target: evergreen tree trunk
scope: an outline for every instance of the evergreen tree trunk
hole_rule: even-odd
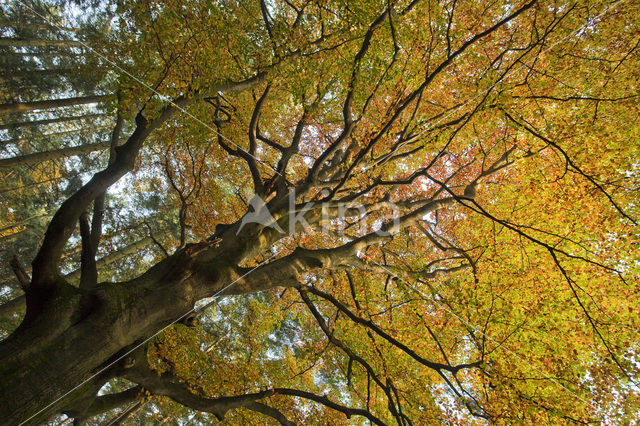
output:
[[[94,143],[42,152],[23,155],[22,156],[0,159],[0,170],[13,168],[37,164],[47,161],[55,160],[71,156],[85,154],[105,149],[109,147],[110,143],[109,141]]]
[[[79,30],[77,28],[63,27],[55,25],[27,22],[16,22],[4,19],[0,19],[0,27],[10,27],[18,29],[28,30],[32,31],[45,30],[52,30],[56,31],[61,30],[69,32],[76,32]]]
[[[53,76],[61,78],[68,75],[77,70],[76,68],[53,68],[51,69],[23,70],[7,70],[3,72],[2,77],[5,79],[18,79],[28,77],[32,79],[37,79],[45,77],[51,77]]]
[[[53,52],[9,52],[6,57],[0,58],[0,63],[14,63],[13,58],[18,57],[27,57],[50,58],[64,57],[71,56],[71,57],[78,56],[83,56],[86,54],[82,52],[62,51],[57,51]]]
[[[26,47],[85,47],[84,43],[78,41],[70,40],[55,40],[33,39],[26,39],[8,38],[2,37],[0,40],[0,47],[19,47],[17,48]]]
[[[11,144],[18,145],[25,142],[37,142],[45,140],[50,140],[59,137],[73,134],[81,132],[84,129],[75,129],[71,130],[44,134],[38,136],[20,137],[0,142],[3,145],[9,145]],[[92,129],[95,131],[102,131],[107,129],[107,127],[100,127]]]
[[[151,237],[146,237],[126,246],[121,249],[111,253],[97,260],[96,261],[96,267],[100,268],[137,253],[152,243]],[[80,279],[81,270],[78,269],[65,276],[65,279],[71,282]]]
[[[12,122],[0,124],[0,130],[10,129],[18,127],[28,127],[58,123],[70,121],[74,121],[104,116],[104,114],[100,113],[93,113],[80,116],[65,117],[61,117],[50,119],[16,122]]]
[[[0,115],[5,114],[19,112],[26,112],[30,111],[63,107],[83,105],[96,103],[110,99],[114,96],[110,95],[96,95],[94,96],[90,96],[67,98],[43,101],[27,102],[20,102],[4,104],[0,104]]]

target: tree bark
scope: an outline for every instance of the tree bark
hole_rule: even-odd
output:
[[[220,290],[221,286],[235,278],[221,265],[218,272],[194,273],[192,257],[184,250],[164,260],[140,277],[125,283],[105,283],[85,290],[73,287],[60,278],[46,305],[27,310],[27,316],[15,332],[0,344],[0,392],[4,399],[0,407],[0,416],[6,424],[16,424],[26,421],[30,425],[44,420],[51,414],[67,406],[73,406],[75,401],[86,397],[87,392],[96,392],[96,372],[103,383],[109,379],[110,359],[138,341],[154,334],[191,310],[196,300]],[[31,301],[27,294],[27,305]]]
[[[136,253],[153,242],[152,241],[151,237],[146,237],[127,246],[115,252],[109,254],[101,258],[96,261],[96,267],[101,268]],[[0,306],[0,318],[17,313],[22,309],[24,309],[26,299],[24,295],[22,295],[9,300]],[[76,281],[80,278],[81,270],[77,269],[65,276],[65,279],[71,282]],[[15,276],[9,279],[15,280]]]
[[[93,118],[104,116],[104,114],[100,113],[94,113],[78,116],[65,117],[61,117],[50,119],[36,120],[17,122],[11,122],[0,124],[0,130],[10,129],[18,127],[30,127],[34,126],[51,124]]]
[[[81,132],[85,129],[72,129],[74,130],[69,130],[51,133],[49,133],[31,137],[20,137],[0,142],[1,143],[6,146],[11,144],[18,145],[25,142],[35,142],[45,140],[49,140],[63,136],[68,135],[76,134]],[[100,127],[96,128],[91,129],[97,132],[108,129],[106,127]]]
[[[69,409],[64,410],[64,413],[70,417],[79,418],[86,418],[98,415],[112,410],[121,407],[126,404],[135,402],[138,398],[142,389],[140,386],[136,386],[124,391],[116,393],[98,396],[93,399],[88,399],[86,406]]]
[[[10,38],[2,37],[0,40],[0,46],[3,47],[85,47],[85,44],[83,42],[71,40],[55,40],[33,39],[26,39]]]
[[[18,29],[25,29],[33,31],[42,30],[48,30],[59,31],[59,30],[71,32],[76,32],[80,30],[77,28],[63,27],[51,24],[43,23],[44,24],[37,23],[17,22],[4,19],[0,19],[0,27],[10,27]]]
[[[110,378],[111,370],[124,353],[190,313],[196,301],[214,294],[222,294],[230,283],[241,282],[247,274],[246,268],[238,267],[233,255],[243,250],[230,241],[223,249],[211,241],[189,245],[161,261],[137,278],[122,283],[103,283],[87,288],[76,288],[60,276],[59,268],[61,255],[83,212],[112,185],[134,168],[137,156],[148,136],[179,110],[199,98],[181,97],[172,100],[155,118],[148,120],[142,110],[135,117],[136,127],[125,143],[117,148],[115,160],[66,200],[57,211],[50,222],[42,244],[32,263],[32,277],[26,292],[27,311],[23,322],[9,337],[0,343],[0,394],[4,398],[0,408],[0,417],[7,424],[38,423],[91,392],[95,395],[96,387]],[[210,93],[247,90],[264,81],[266,73],[259,73],[248,80],[216,84],[206,90]],[[233,289],[253,288],[255,284],[246,283]],[[203,259],[201,251],[208,252]]]
[[[20,102],[4,104],[0,104],[0,115],[5,114],[19,112],[27,112],[37,110],[56,108],[68,106],[76,106],[97,103],[114,98],[112,95],[96,95],[94,96],[88,96],[67,98],[43,101],[27,102]]]
[[[37,164],[47,161],[50,161],[77,155],[85,154],[105,149],[109,147],[110,143],[109,141],[95,143],[82,145],[35,153],[22,155],[22,156],[0,159],[0,170],[9,169]]]
[[[22,70],[7,70],[2,73],[2,78],[7,79],[18,79],[26,77],[31,77],[34,79],[53,76],[60,77],[65,76],[77,71],[77,68],[55,68],[53,69]]]

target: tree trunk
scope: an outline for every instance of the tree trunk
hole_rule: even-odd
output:
[[[7,70],[2,73],[2,78],[7,80],[12,79],[18,79],[26,77],[31,77],[35,79],[52,76],[62,77],[70,74],[73,72],[77,72],[77,68],[58,68],[54,69],[48,69],[26,70]]]
[[[96,263],[97,269],[113,263],[119,260],[136,253],[147,246],[152,243],[151,237],[146,237],[131,244],[119,250],[109,254],[97,260]],[[25,304],[25,296],[21,295],[6,302],[0,306],[0,318],[13,314],[24,308]],[[76,281],[80,278],[81,270],[77,269],[65,276],[65,279],[71,282]],[[15,280],[15,276],[11,276],[1,284],[4,285]],[[30,268],[25,271],[30,274]]]
[[[55,412],[94,391],[96,386],[91,373],[98,368],[111,356],[117,352],[117,342],[101,331],[96,323],[91,329],[85,324],[70,327],[66,330],[53,329],[42,321],[25,327],[24,323],[6,340],[0,343],[0,359],[4,365],[0,367],[3,379],[0,386],[4,400],[0,407],[0,413],[4,424],[19,424],[25,421],[29,424],[38,424]],[[50,310],[56,320],[63,319],[69,326],[72,319],[62,315],[64,308],[58,314]],[[111,326],[106,328],[115,331]]]
[[[71,40],[55,40],[33,39],[22,39],[1,37],[0,40],[0,47],[72,47],[85,47],[85,44],[83,42]]]
[[[8,57],[0,58],[0,63],[16,63],[12,60],[7,61],[6,59],[9,59],[9,57],[31,57],[46,58],[51,58],[67,56],[82,56],[86,54],[84,53],[80,52],[60,51],[57,52],[12,52],[7,55]]]
[[[83,131],[83,129],[72,129],[74,130],[60,131],[62,132],[49,133],[36,136],[20,137],[0,142],[1,143],[6,146],[11,144],[18,145],[25,142],[33,142],[45,140],[50,140],[61,136],[74,134],[79,133]],[[108,127],[99,127],[97,128],[93,128],[92,130],[97,132],[104,131],[108,129]]]
[[[48,30],[59,31],[59,30],[71,32],[76,32],[80,30],[76,28],[63,27],[51,24],[46,24],[21,22],[17,22],[4,19],[0,19],[0,27],[10,27],[18,29],[24,29],[33,31],[42,30]]]
[[[22,155],[22,156],[0,159],[0,170],[9,169],[25,166],[37,164],[47,161],[55,160],[72,156],[90,153],[108,148],[110,145],[110,141],[105,141],[96,143],[58,149],[54,150]]]
[[[195,302],[222,289],[224,284],[239,278],[226,260],[210,261],[208,270],[194,270],[194,255],[187,249],[165,259],[136,279],[121,283],[104,283],[88,289],[79,289],[58,278],[57,288],[42,298],[38,292],[27,297],[27,313],[21,325],[5,340],[0,343],[0,395],[4,396],[0,409],[0,417],[4,424],[37,424],[53,414],[94,392],[114,373],[111,368],[122,368],[122,363],[116,361],[127,349],[153,335],[191,311]],[[28,287],[27,293],[35,291]]]
[[[27,312],[21,324],[6,340],[0,342],[0,394],[3,400],[0,406],[0,419],[7,424],[35,424],[86,396],[116,372],[110,371],[128,352],[143,344],[165,328],[192,313],[195,302],[206,297],[259,291],[286,282],[298,284],[296,266],[287,259],[270,263],[263,272],[237,266],[246,252],[245,246],[256,239],[262,228],[254,224],[248,225],[245,236],[238,238],[235,232],[240,226],[240,220],[233,226],[224,227],[224,235],[187,246],[157,263],[140,276],[125,282],[101,283],[81,288],[70,285],[59,273],[60,257],[79,220],[90,204],[123,176],[134,169],[138,154],[148,136],[177,112],[180,107],[188,105],[197,98],[179,97],[166,106],[157,117],[149,121],[141,111],[135,117],[136,127],[124,144],[120,145],[115,160],[63,203],[50,221],[42,244],[32,263],[32,278],[26,289]],[[238,83],[224,83],[211,88],[211,92],[247,90],[263,82],[267,74],[262,73]],[[297,261],[296,265],[303,265],[306,258]]]
[[[12,122],[0,124],[0,130],[10,129],[18,127],[29,127],[33,126],[50,124],[59,123],[70,121],[75,121],[83,119],[96,118],[94,117],[105,116],[101,113],[93,113],[91,114],[86,114],[81,116],[63,117],[56,118],[50,119],[37,120],[18,122]]]
[[[2,104],[0,104],[0,115],[5,114],[19,112],[26,112],[36,110],[48,109],[69,106],[83,105],[96,103],[107,100],[112,99],[113,95],[98,95],[94,96],[89,96],[40,101],[31,102]]]

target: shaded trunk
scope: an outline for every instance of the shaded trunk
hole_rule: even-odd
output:
[[[0,40],[0,46],[5,47],[85,47],[84,43],[78,41],[70,40],[55,40],[33,39],[28,39],[8,38],[2,37]]]
[[[27,112],[37,110],[56,108],[70,106],[74,106],[90,104],[101,102],[107,100],[112,99],[113,95],[96,95],[94,96],[88,96],[68,98],[41,101],[16,103],[0,104],[0,114],[5,114],[19,112]]]
[[[59,31],[59,30],[71,32],[76,32],[80,30],[76,28],[64,27],[52,24],[42,23],[43,24],[37,23],[18,22],[4,19],[0,19],[0,27],[10,27],[18,29],[24,29],[33,31],[42,30],[48,30]]]
[[[50,58],[66,56],[82,56],[86,54],[81,52],[61,51],[56,52],[13,52],[9,53],[10,57],[31,57]],[[8,61],[4,58],[0,59],[0,63],[4,62],[15,63],[12,60]]]
[[[5,79],[18,79],[26,77],[30,77],[35,79],[54,76],[58,77],[62,77],[78,71],[77,69],[73,68],[58,68],[56,69],[48,69],[26,70],[8,70],[2,73],[2,77]]]
[[[0,170],[26,166],[37,164],[47,161],[55,160],[72,156],[90,153],[108,148],[111,143],[108,141],[90,144],[86,144],[78,146],[23,155],[22,156],[0,159]]]
[[[72,156],[90,153],[108,148],[111,143],[108,141],[90,144],[86,144],[78,146],[23,155],[22,156],[0,159],[0,170],[26,166],[37,164],[47,161],[55,160]]]
[[[27,313],[22,323],[15,332],[0,344],[0,393],[3,397],[0,414],[4,424],[37,424],[53,414],[86,398],[89,394],[94,395],[98,388],[115,374],[114,369],[121,368],[122,362],[114,362],[119,354],[180,318],[192,309],[195,301],[214,293],[236,277],[226,261],[217,261],[209,264],[206,272],[194,270],[193,256],[186,249],[169,257],[150,269],[139,278],[123,283],[104,283],[88,289],[81,289],[67,284],[60,278],[57,288],[43,298],[37,293],[27,297]]]
[[[62,136],[76,134],[81,132],[85,129],[74,129],[70,130],[52,133],[43,134],[38,136],[20,137],[0,142],[4,145],[19,145],[25,142],[35,142],[45,140],[50,140]],[[92,130],[97,131],[103,131],[108,129],[108,127],[99,127]]]
[[[94,113],[78,116],[73,116],[61,117],[50,119],[35,120],[18,122],[12,122],[0,124],[0,130],[10,129],[18,127],[29,127],[33,126],[50,124],[75,121],[103,116],[105,115],[102,113]]]
[[[150,237],[146,237],[127,246],[115,252],[109,254],[101,258],[96,261],[96,267],[101,268],[138,252],[153,242]],[[26,300],[24,294],[8,301],[0,306],[0,318],[17,313],[24,309]],[[82,271],[78,269],[65,276],[65,279],[70,282],[79,280]],[[16,280],[15,276],[12,276],[4,283]],[[25,271],[30,274],[30,268]]]

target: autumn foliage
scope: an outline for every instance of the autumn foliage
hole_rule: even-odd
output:
[[[0,362],[12,366],[38,352],[23,336],[47,336],[40,347],[59,350],[58,366],[85,353],[73,350],[65,336],[104,327],[98,340],[109,343],[68,382],[52,385],[7,415],[13,420],[32,421],[56,412],[85,421],[106,421],[125,412],[121,422],[148,419],[205,424],[217,419],[230,424],[465,424],[632,424],[639,420],[639,340],[640,318],[638,237],[640,168],[638,113],[640,7],[634,1],[399,1],[172,1],[114,3],[107,28],[85,42],[105,70],[114,97],[106,106],[117,128],[104,170],[69,192],[41,239],[26,292],[26,317],[5,342]],[[253,195],[259,195],[284,230],[293,212],[308,222],[291,234],[260,225],[239,226]],[[108,268],[94,259],[115,251],[134,236],[147,242],[137,258]],[[120,207],[120,218],[106,217],[96,233],[97,201]],[[99,412],[101,387],[124,401]],[[82,247],[82,256],[59,260],[72,244]],[[43,315],[52,313],[59,326],[43,325]],[[28,371],[53,365],[38,358]],[[345,203],[354,208],[342,217],[335,212]]]

